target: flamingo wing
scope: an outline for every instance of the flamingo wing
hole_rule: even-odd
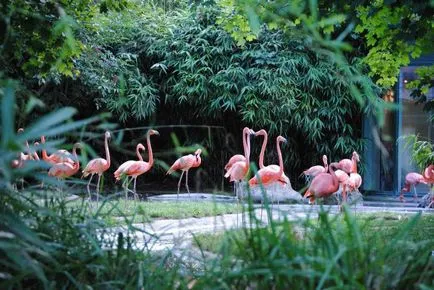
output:
[[[97,159],[92,159],[86,166],[84,170],[83,168],[82,174],[83,172],[83,177],[87,177],[90,174],[99,174],[107,170],[108,169],[107,164],[108,166],[107,160],[106,160],[102,158],[95,158]]]
[[[244,179],[248,172],[249,167],[247,163],[244,161],[238,161],[230,167],[228,171],[225,175],[226,178],[230,177],[230,181],[239,181],[243,179]]]
[[[352,167],[353,161],[349,159],[343,159],[339,161],[339,168],[345,172],[347,173],[351,173],[352,169]]]
[[[226,171],[230,169],[236,162],[242,161],[246,161],[246,160],[245,156],[241,155],[242,154],[238,154],[233,156],[229,159],[229,160],[227,164],[226,164],[224,168]]]

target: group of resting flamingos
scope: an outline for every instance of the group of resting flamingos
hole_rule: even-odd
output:
[[[342,201],[345,202],[347,190],[351,191],[358,190],[363,180],[357,171],[357,163],[360,162],[359,155],[354,151],[351,158],[328,164],[326,154],[322,157],[323,165],[316,165],[302,172],[312,180],[304,196],[311,204],[318,198],[329,197],[342,186]],[[266,185],[274,183],[290,184],[290,180],[285,174],[280,143],[287,141],[281,136],[276,137],[276,146],[278,155],[279,165],[264,165],[264,156],[268,140],[268,133],[263,129],[256,132],[246,126],[242,132],[244,155],[239,154],[232,156],[225,166],[225,177],[236,183],[243,181],[247,178],[250,166],[250,142],[251,136],[263,136],[263,141],[259,158],[259,169],[256,173],[248,182],[248,186],[255,186],[259,184]],[[137,177],[149,171],[154,163],[152,148],[150,139],[151,135],[159,135],[158,131],[150,129],[146,135],[148,154],[148,162],[144,161],[140,151],[145,151],[145,146],[139,142],[136,147],[136,153],[139,160],[129,160],[120,165],[114,173],[114,177],[117,181],[126,176],[123,186],[127,196],[129,183],[134,180],[133,194],[136,199],[136,185]],[[47,175],[58,178],[64,178],[73,176],[79,171],[80,166],[76,150],[81,147],[80,143],[74,143],[72,154],[65,150],[59,150],[49,155],[44,148],[42,152],[42,159],[51,165]],[[96,186],[97,200],[99,196],[100,181],[102,174],[110,168],[110,155],[108,142],[111,134],[106,130],[104,143],[106,158],[97,158],[90,160],[82,172],[82,177],[90,177],[87,187],[90,199],[90,184],[95,174],[99,177]],[[189,194],[188,179],[188,173],[191,168],[199,167],[201,163],[201,149],[197,149],[193,154],[183,156],[175,161],[166,174],[170,174],[177,170],[181,170],[177,194],[179,195],[182,178],[184,173],[186,174],[186,189]],[[407,174],[405,184],[401,192],[401,199],[403,200],[402,192],[410,190],[410,186],[420,183],[434,183],[434,165],[430,165],[425,171],[423,176],[415,172]],[[18,159],[12,162],[12,167],[21,167],[26,160],[41,160],[36,152],[31,152],[27,141],[28,154],[21,153]],[[41,143],[45,144],[45,137],[41,136]],[[35,146],[40,145],[36,141]]]
[[[340,184],[342,187],[342,200],[346,202],[346,196],[347,190],[355,191],[361,186],[362,180],[361,176],[357,172],[357,164],[360,160],[357,152],[353,152],[351,159],[343,159],[338,162],[328,165],[327,156],[323,154],[323,166],[319,165],[313,166],[302,173],[306,176],[309,176],[312,180],[307,191],[303,197],[308,198],[310,203],[314,202],[316,198],[321,198],[328,197],[338,191]],[[259,169],[255,175],[248,181],[249,186],[254,186],[261,183],[264,185],[275,183],[290,184],[289,178],[285,175],[282,155],[280,143],[287,142],[285,138],[281,136],[276,137],[276,145],[279,161],[279,165],[264,165],[264,155],[268,139],[268,133],[263,129],[256,132],[245,126],[242,133],[243,139],[244,155],[233,155],[225,167],[226,172],[225,177],[229,177],[231,182],[242,182],[248,176],[250,161],[250,136],[263,136],[263,141],[259,158]]]

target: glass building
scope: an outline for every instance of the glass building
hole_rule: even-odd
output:
[[[365,166],[363,186],[364,191],[389,193],[392,195],[398,195],[404,183],[406,174],[410,172],[417,172],[421,173],[411,161],[411,156],[405,145],[405,141],[401,137],[412,134],[418,135],[421,140],[428,140],[434,143],[434,126],[432,121],[433,115],[423,110],[423,104],[416,104],[414,99],[410,95],[411,91],[405,85],[412,80],[416,79],[415,69],[421,66],[434,65],[434,53],[420,58],[411,62],[409,66],[401,68],[398,85],[396,87],[395,91],[389,91],[382,97],[384,101],[393,103],[398,105],[398,110],[384,110],[385,123],[382,129],[377,128],[374,118],[370,117],[366,117],[363,122],[363,136],[366,142],[365,151],[363,155],[363,161]],[[419,184],[417,190],[419,196],[428,192],[429,188],[427,185]],[[428,94],[429,99],[434,99],[434,88],[431,88]]]

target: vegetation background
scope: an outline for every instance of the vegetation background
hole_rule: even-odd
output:
[[[432,33],[429,24],[430,3],[411,5],[405,1],[369,2],[346,4],[338,2],[318,2],[318,29],[324,39],[347,35],[345,39],[355,49],[344,52],[349,64],[346,69],[362,72],[352,79],[332,55],[325,53],[327,47],[303,28],[315,20],[307,2],[294,3],[293,14],[277,7],[283,4],[277,1],[270,7],[244,1],[100,1],[79,0],[72,3],[65,1],[7,1],[0,7],[3,23],[1,57],[3,76],[19,79],[21,84],[17,92],[18,107],[17,126],[26,127],[36,116],[63,106],[75,106],[78,110],[77,119],[92,116],[97,112],[112,112],[111,121],[119,124],[119,128],[164,125],[193,125],[220,126],[224,128],[162,128],[161,137],[153,139],[158,157],[169,163],[176,157],[167,155],[175,146],[170,133],[174,132],[182,145],[202,144],[209,151],[202,167],[205,182],[201,188],[221,189],[223,165],[230,155],[241,152],[241,129],[245,126],[268,129],[271,135],[267,155],[269,162],[276,162],[274,138],[280,133],[289,139],[289,145],[284,149],[285,167],[293,183],[297,186],[298,176],[303,169],[319,162],[323,153],[331,160],[347,157],[355,150],[361,152],[364,144],[361,134],[361,117],[382,101],[363,102],[396,83],[397,69],[425,51]],[[125,160],[125,149],[133,151],[136,142],[143,141],[144,130],[136,130],[116,137],[124,143],[113,146],[114,168]],[[161,185],[164,168],[164,163],[150,174],[150,179]],[[99,155],[103,140],[88,140]],[[261,142],[254,140],[252,156],[257,156]],[[29,102],[40,107],[28,114],[25,104]],[[244,13],[243,7],[250,5],[259,13]],[[354,98],[354,88],[362,89],[359,100]],[[392,34],[384,27],[395,27]],[[366,22],[369,12],[373,21]],[[381,61],[372,58],[383,56]],[[348,28],[357,28],[348,33]],[[300,13],[306,13],[306,20]]]

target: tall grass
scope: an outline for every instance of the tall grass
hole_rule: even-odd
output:
[[[434,263],[430,253],[434,248],[434,238],[429,229],[425,231],[426,235],[416,239],[409,233],[422,221],[419,214],[399,224],[391,230],[384,232],[388,227],[375,222],[376,230],[371,219],[366,222],[362,222],[346,209],[342,215],[332,216],[324,211],[320,212],[317,219],[304,220],[295,223],[285,219],[281,222],[271,221],[268,227],[262,228],[258,219],[251,215],[250,227],[235,231],[230,231],[223,235],[198,237],[196,242],[203,251],[212,249],[217,252],[219,259],[212,262],[210,267],[197,282],[197,289],[204,287],[214,288],[247,289],[430,289],[434,283]],[[429,226],[426,222],[423,226]]]

